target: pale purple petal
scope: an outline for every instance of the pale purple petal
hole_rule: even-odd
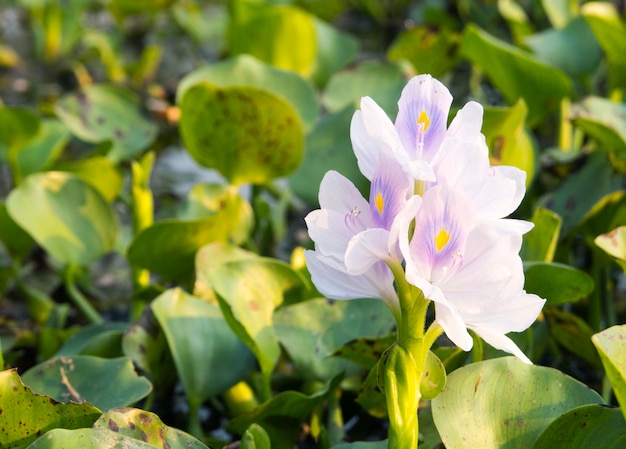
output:
[[[374,175],[370,188],[370,197],[369,201],[371,217],[375,227],[383,228],[389,230],[395,217],[405,204],[409,193],[413,188],[413,182],[395,159],[388,155],[381,153],[379,165]]]
[[[438,185],[429,189],[424,195],[422,205],[415,219],[413,237],[410,244],[410,260],[407,259],[407,266],[410,262],[415,265],[415,270],[420,276],[437,285],[446,277],[452,275],[463,259],[467,237],[474,224],[474,217],[471,205],[461,193],[449,190],[443,186]]]
[[[404,147],[409,154],[411,160],[422,159],[431,161],[446,134],[447,120],[450,106],[452,102],[452,96],[444,85],[429,75],[420,75],[411,79],[402,92],[401,97],[398,103],[399,109],[395,124],[397,132]]]
[[[333,211],[321,209],[313,211],[306,216],[305,220],[310,238],[314,241],[319,252],[325,255],[334,257],[339,260],[343,260],[346,248],[351,238],[356,234],[355,230],[348,226],[344,215]]]

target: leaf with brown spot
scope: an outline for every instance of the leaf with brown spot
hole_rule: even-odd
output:
[[[73,403],[63,404],[55,401],[48,396],[34,393],[24,385],[16,370],[7,370],[0,372],[0,423],[0,447],[25,448],[39,436],[49,430],[59,427],[70,429],[90,427],[102,413],[94,406],[86,403],[80,404]]]
[[[93,425],[94,429],[109,429],[127,437],[142,441],[160,449],[207,449],[207,446],[192,436],[178,429],[165,425],[156,414],[136,408],[121,408],[108,410]],[[115,424],[115,430],[112,428],[111,423]]]

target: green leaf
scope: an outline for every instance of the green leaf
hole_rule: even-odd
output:
[[[597,349],[617,400],[620,405],[623,415],[626,419],[626,325],[616,325],[596,334],[592,338],[592,342]]]
[[[602,398],[587,386],[555,369],[525,364],[514,357],[505,357],[472,364],[458,369],[449,375],[444,391],[432,401],[433,417],[446,449],[468,448],[499,449],[530,447],[549,424],[565,412],[583,404],[602,404]]]
[[[626,52],[626,27],[615,6],[609,2],[589,2],[582,6],[581,13],[584,18],[589,24],[606,57],[609,67],[610,78],[611,82],[614,87],[626,87],[626,58],[623,57]]]
[[[71,401],[78,402],[86,401],[102,410],[123,407],[133,404],[148,395],[152,389],[150,382],[145,378],[137,375],[130,359],[123,357],[112,359],[81,355],[56,357],[33,367],[24,373],[23,380],[33,391],[53,397],[57,401],[67,403]]]
[[[314,23],[317,41],[316,43],[317,47],[316,56],[311,75],[311,79],[319,86],[324,86],[332,76],[353,61],[357,55],[359,44],[357,39],[326,22],[314,17]]]
[[[72,429],[91,426],[101,414],[101,411],[92,405],[84,403],[80,404],[73,403],[67,404],[59,403],[50,397],[34,393],[25,385],[17,374],[17,370],[13,369],[0,372],[0,435],[0,447],[24,448],[41,435],[54,428],[61,427]]]
[[[626,273],[626,226],[620,226],[607,233],[603,234],[596,237],[594,241],[595,244],[613,258]]]
[[[445,367],[442,362],[432,351],[428,351],[424,369],[420,383],[420,390],[421,398],[425,400],[430,400],[439,395],[445,386],[446,382],[446,372]]]
[[[52,256],[62,262],[81,265],[87,264],[106,253],[112,248],[117,236],[117,221],[111,207],[93,187],[75,176],[65,172],[46,172],[31,175],[18,187],[12,191],[7,200],[7,210],[15,222],[26,231]]]
[[[70,161],[66,161],[55,164],[54,169],[60,171],[72,173],[95,188],[107,202],[113,202],[118,196],[123,188],[124,180],[122,175],[110,159],[100,156],[95,156],[84,159]]]
[[[571,117],[575,126],[581,129],[590,137],[598,141],[599,149],[605,151],[626,151],[626,105],[614,102],[604,98],[598,97],[590,96],[585,98],[579,103],[572,106]]]
[[[311,130],[317,118],[319,105],[314,89],[309,82],[291,71],[278,69],[268,64],[262,62],[247,54],[243,54],[229,59],[194,70],[183,78],[178,85],[177,97],[180,101],[188,89],[199,82],[207,82],[220,87],[245,86],[255,87],[273,94],[292,105],[300,117],[305,133]]]
[[[138,102],[133,92],[117,86],[109,85],[91,85],[82,88],[79,92],[65,95],[55,103],[55,112],[73,134],[84,141],[92,143],[98,143],[110,140],[113,144],[107,156],[114,162],[129,159],[139,154],[150,145],[156,136],[157,130],[156,124],[143,117],[138,107]]]
[[[561,70],[542,63],[529,54],[493,36],[474,25],[470,24],[465,28],[460,51],[462,56],[468,59],[482,70],[487,77],[502,94],[509,104],[514,104],[521,96],[528,106],[528,126],[532,128],[548,114],[555,111],[559,106],[561,99],[569,95],[571,88],[570,80]]]
[[[332,449],[387,449],[388,445],[386,440],[379,441],[362,441],[347,443],[343,443],[333,446],[332,445]]]
[[[182,99],[180,129],[183,140],[190,153],[199,164],[209,168],[215,168],[233,184],[250,183],[261,184],[294,171],[302,159],[304,139],[301,122],[294,108],[282,99],[266,91],[252,87],[232,87],[220,88],[205,82],[200,82],[189,88]]]
[[[0,127],[3,131],[0,134],[0,161],[7,161],[10,154],[17,152],[25,146],[34,136],[38,134],[40,126],[40,120],[36,115],[27,109],[0,107]]]
[[[396,333],[379,338],[364,337],[354,339],[343,345],[333,352],[332,356],[336,357],[340,357],[359,365],[366,369],[370,369],[376,365],[384,352],[396,341]]]
[[[553,260],[557,245],[561,226],[561,218],[558,214],[540,207],[534,211],[531,221],[534,225],[533,229],[525,235],[520,253],[522,260],[527,261],[537,261],[550,262]]]
[[[194,275],[194,257],[200,248],[212,242],[223,241],[228,241],[232,231],[232,217],[227,214],[220,213],[209,217],[195,220],[162,220],[139,232],[129,246],[127,256],[130,263],[137,267],[144,268],[161,275],[167,279],[176,280],[183,283],[192,280]]]
[[[123,333],[128,329],[128,324],[123,322],[108,322],[100,324],[93,324],[82,327],[68,338],[60,349],[56,352],[55,356],[89,355],[93,356],[111,358],[121,356],[121,342]]]
[[[377,418],[386,418],[388,413],[386,399],[379,386],[378,375],[378,364],[375,364],[369,371],[365,379],[362,383],[359,389],[358,395],[355,401],[358,404],[369,414]]]
[[[217,305],[196,298],[177,288],[167,291],[154,300],[152,308],[154,314],[164,332],[175,363],[178,374],[190,403],[198,406],[208,399],[222,393],[230,387],[247,377],[253,368],[254,360],[244,344],[237,338],[224,319]]]
[[[140,371],[148,376],[154,387],[154,391],[158,398],[169,394],[177,379],[176,371],[170,368],[175,364],[168,345],[164,331],[159,325],[150,307],[145,307],[143,313],[136,324],[130,326],[123,338],[122,343],[123,352],[127,357],[131,358]]]
[[[596,70],[602,57],[602,51],[591,29],[586,21],[581,17],[571,20],[563,29],[551,29],[526,37],[524,42],[541,61],[559,68],[572,77],[578,77],[589,74]]]
[[[314,17],[308,13],[296,7],[288,5],[270,6],[256,7],[254,13],[246,15],[246,20],[237,20],[239,16],[234,15],[229,32],[230,42],[230,53],[235,55],[242,54],[249,54],[280,69],[290,70],[305,76],[310,76],[313,70],[317,51],[317,38]]]
[[[622,190],[622,176],[615,174],[605,153],[595,152],[590,154],[582,168],[569,174],[558,186],[538,201],[538,206],[550,209],[562,217],[562,228],[561,232],[564,237],[581,221],[594,205],[609,193]],[[593,238],[604,231],[599,231],[589,237]]]
[[[508,108],[498,107],[486,107],[484,111],[484,117],[482,131],[485,136],[490,153],[490,160],[493,165],[509,165],[514,166],[526,172],[526,185],[529,186],[535,175],[537,165],[534,145],[531,135],[525,126],[527,114],[527,108],[524,100],[520,100],[513,106]]]
[[[248,239],[254,225],[254,212],[249,202],[242,197],[234,186],[219,184],[196,184],[188,193],[179,216],[184,219],[201,219],[218,215],[228,224],[230,240],[236,244],[241,244]]]
[[[192,436],[180,430],[168,426],[163,423],[158,415],[144,410],[132,408],[120,408],[106,411],[93,425],[93,429],[107,429],[123,436],[132,438],[141,441],[159,449],[200,449],[208,447]]]
[[[302,279],[288,264],[275,259],[259,257],[251,253],[247,254],[220,244],[206,246],[199,251],[196,260],[197,278],[204,282],[216,293],[224,316],[234,331],[252,351],[259,362],[262,374],[268,379],[280,354],[280,349],[273,322],[274,311],[283,301],[284,290],[302,285]]]
[[[620,449],[626,446],[626,423],[619,410],[600,405],[593,404],[575,408],[563,414],[550,424],[539,437],[531,449],[552,449],[556,448],[579,449],[586,449],[594,447],[606,449]]]
[[[554,28],[562,28],[568,24],[573,19],[579,15],[579,0],[542,0],[541,3],[545,12]]]
[[[252,424],[245,432],[242,437],[240,447],[242,449],[271,449],[271,443],[268,435],[262,427],[257,424]]]
[[[416,73],[428,73],[435,77],[440,77],[452,69],[458,62],[458,56],[459,34],[451,29],[445,28],[434,29],[430,26],[419,26],[401,32],[394,40],[387,51],[387,57],[389,61],[399,61],[406,60],[411,64]]]
[[[58,428],[50,431],[30,445],[27,449],[100,449],[104,448],[111,449],[154,449],[154,446],[134,438],[127,437],[108,429],[84,429],[69,430]]]
[[[19,226],[15,222],[8,213],[7,208],[4,203],[0,203],[0,240],[8,251],[12,258],[20,260],[27,256],[33,248],[35,244],[34,240]]]
[[[301,165],[288,179],[291,188],[297,196],[312,206],[317,205],[319,186],[324,174],[329,170],[336,170],[348,178],[363,192],[369,192],[369,182],[360,172],[352,149],[350,137],[350,122],[355,108],[350,106],[337,113],[327,115],[320,120],[312,133],[307,136],[306,145],[307,149]]]
[[[591,242],[596,236],[610,231],[616,227],[626,222],[626,190],[619,190],[608,194],[603,197],[590,208],[580,224],[579,229],[585,236],[588,242]]]
[[[281,308],[275,313],[274,324],[278,338],[294,363],[297,370],[304,378],[325,381],[344,371],[347,377],[362,369],[347,360],[331,356],[344,344],[365,337],[373,338],[387,336],[394,327],[394,319],[385,303],[374,299],[330,302],[324,298],[318,298]]]
[[[525,279],[525,290],[530,293],[533,293],[547,300],[547,304],[554,305],[570,303],[576,302],[589,296],[593,290],[595,285],[593,278],[583,271],[568,265],[559,263],[537,262],[529,262],[524,265]]]
[[[341,380],[340,375],[330,381],[325,387],[309,396],[297,391],[285,391],[278,394],[249,413],[239,416],[228,423],[226,428],[242,435],[253,423],[262,426],[269,436],[273,448],[278,449],[292,448],[296,441],[296,437],[301,425],[309,416],[314,409],[325,401],[329,394],[334,394]]]
[[[591,339],[594,332],[588,323],[584,320],[576,315],[553,306],[544,307],[543,312],[548,322],[551,337],[567,350],[600,369],[601,363],[598,354],[592,343]]]
[[[70,137],[68,130],[59,120],[48,119],[41,120],[39,130],[35,136],[23,146],[19,148],[10,155],[13,162],[14,174],[15,180],[20,180],[32,173],[48,168],[59,156]]]
[[[334,75],[327,84],[322,100],[325,107],[332,113],[338,112],[347,107],[358,108],[362,97],[368,96],[375,100],[390,116],[396,116],[398,107],[397,103],[401,93],[406,84],[406,80],[400,65],[372,61],[368,61],[358,65],[355,70],[347,70]]]

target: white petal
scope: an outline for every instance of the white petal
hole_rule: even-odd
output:
[[[358,110],[353,115],[350,128],[350,135],[353,148],[360,171],[369,180],[371,180],[376,170],[378,164],[380,147],[378,140],[369,135],[364,123],[362,111]]]
[[[527,364],[533,364],[530,360],[510,338],[503,334],[482,328],[475,328],[469,327],[474,331],[489,344],[495,348],[509,353],[514,355]]]
[[[359,191],[349,179],[334,170],[326,172],[320,184],[319,197],[319,203],[321,208],[335,211],[346,214],[356,208],[363,213],[369,210],[369,204],[363,197]],[[364,217],[369,214],[365,213]]]
[[[358,234],[351,239],[348,245],[345,255],[345,262],[348,272],[355,275],[362,274],[372,267],[372,265],[385,260],[390,259],[388,240],[389,240],[389,231],[381,228],[375,228],[364,231]]]
[[[455,117],[450,124],[447,131],[447,135],[459,138],[464,141],[473,141],[476,139],[480,139],[483,116],[483,107],[478,102],[470,101],[460,110],[457,113]]]
[[[465,351],[470,351],[473,345],[473,341],[461,317],[446,305],[435,301],[436,316],[435,317],[436,322],[440,324],[449,339],[457,346]]]

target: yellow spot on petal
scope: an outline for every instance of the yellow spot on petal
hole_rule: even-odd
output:
[[[444,248],[448,242],[450,238],[450,234],[446,231],[446,229],[442,227],[438,234],[435,238],[435,243],[437,251],[441,251]]]
[[[423,110],[416,121],[417,124],[421,129],[424,133],[428,129],[430,124],[430,120],[427,113]]]
[[[385,202],[383,196],[379,191],[375,199],[375,205],[380,215],[383,215],[384,203]]]

